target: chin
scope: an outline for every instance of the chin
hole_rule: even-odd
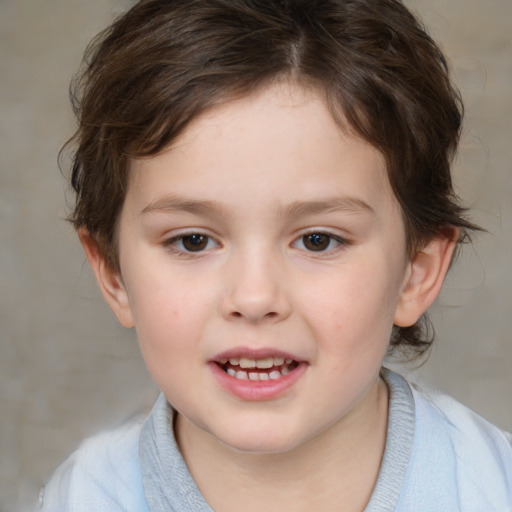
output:
[[[228,432],[224,431],[222,436],[216,436],[217,440],[229,448],[240,453],[255,454],[282,454],[291,451],[301,445],[304,440],[298,439],[296,435],[292,433],[288,433],[282,430],[278,431],[276,427],[270,429],[257,429],[253,428],[242,431],[238,430],[230,436]]]

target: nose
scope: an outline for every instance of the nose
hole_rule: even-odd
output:
[[[231,258],[227,265],[227,270],[225,274],[224,291],[221,308],[223,316],[230,320],[243,321],[251,323],[275,323],[285,319],[291,314],[291,304],[287,291],[287,280],[285,271],[280,264],[280,256],[253,251],[245,251],[236,258]]]

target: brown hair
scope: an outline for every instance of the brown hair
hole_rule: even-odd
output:
[[[335,118],[382,152],[386,158],[389,180],[402,209],[408,249],[411,256],[429,240],[457,226],[460,242],[475,227],[465,219],[452,187],[450,168],[460,134],[462,107],[459,95],[450,83],[446,61],[441,52],[412,14],[397,0],[148,0],[140,2],[90,43],[82,72],[75,81],[72,96],[79,127],[71,142],[76,144],[71,181],[77,197],[75,209],[70,218],[77,229],[84,228],[94,237],[110,265],[117,270],[116,224],[125,196],[130,158],[155,155],[169,145],[197,116],[215,104],[248,94],[274,80],[290,79],[323,92]],[[425,331],[426,316],[416,326],[395,328],[391,347],[407,346],[422,354],[429,346],[432,338]]]

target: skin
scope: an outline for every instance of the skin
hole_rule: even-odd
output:
[[[185,460],[202,493],[216,511],[253,510],[341,510],[362,510],[371,496],[384,450],[387,419],[387,389],[379,376],[393,325],[412,325],[437,297],[455,245],[451,237],[434,240],[411,260],[406,255],[404,229],[400,209],[389,187],[383,155],[366,143],[338,127],[319,94],[282,82],[248,97],[221,105],[196,119],[173,146],[155,157],[132,161],[128,190],[118,225],[120,274],[109,268],[88,232],[80,236],[105,298],[123,325],[136,328],[143,356],[150,373],[178,413],[175,430]],[[214,371],[220,354],[250,354],[285,353],[301,363],[301,373],[288,388],[263,398],[244,399],[221,384]],[[322,250],[312,250],[307,234],[319,233],[326,245]],[[197,251],[189,250],[192,234],[202,235],[206,244]]]

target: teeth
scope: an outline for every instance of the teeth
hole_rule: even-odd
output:
[[[241,370],[236,371],[231,368],[226,369],[228,375],[237,379],[242,380],[259,381],[276,380],[288,374],[289,372],[286,368],[281,372],[277,370],[271,371],[270,373],[264,372],[248,372]]]
[[[256,360],[256,367],[262,369],[268,369],[274,366],[274,359],[270,357],[265,359]]]
[[[240,368],[249,369],[255,368],[264,369],[268,369],[274,367],[282,366],[285,362],[290,365],[293,361],[292,359],[285,359],[281,357],[271,357],[260,359],[252,359],[243,357],[241,358],[229,358],[229,363],[234,366],[240,366]],[[227,363],[228,359],[222,359],[219,363],[223,364]]]
[[[219,362],[223,365],[229,364],[225,370],[229,376],[242,380],[259,381],[276,380],[289,374],[292,369],[287,366],[294,363],[295,360],[281,357],[270,357],[258,359],[253,359],[245,357],[238,358],[233,357],[231,358],[222,358]],[[270,370],[268,371],[254,371],[256,370]]]
[[[239,362],[239,366],[242,368],[255,368],[256,366],[256,361],[253,359],[244,358],[240,358]]]

